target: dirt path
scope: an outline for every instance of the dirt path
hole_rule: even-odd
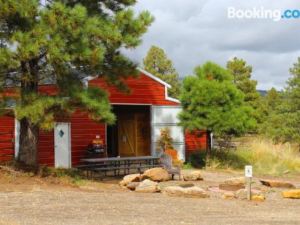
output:
[[[295,200],[283,199],[280,195],[280,191],[275,191],[269,196],[265,202],[260,203],[250,202],[243,200],[224,200],[220,198],[212,197],[208,199],[197,199],[177,197],[169,197],[159,193],[155,194],[145,194],[126,191],[119,188],[115,182],[110,182],[96,188],[88,188],[82,189],[56,186],[46,187],[35,184],[22,190],[20,185],[18,190],[0,190],[0,225],[34,225],[39,224],[52,225],[59,225],[63,224],[72,225],[126,225],[145,225],[198,224],[213,225],[230,224],[234,225],[273,224],[288,224],[300,225],[300,200]],[[217,181],[232,175],[216,173],[204,172],[207,181],[198,184],[204,186],[210,185]]]

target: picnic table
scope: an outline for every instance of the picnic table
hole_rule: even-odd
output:
[[[81,159],[82,165],[78,166],[79,169],[82,169],[87,171],[87,176],[89,176],[93,177],[93,174],[97,172],[98,173],[104,173],[105,177],[107,174],[107,172],[113,172],[114,176],[119,175],[121,171],[123,171],[123,175],[128,174],[133,170],[138,172],[141,173],[143,169],[147,169],[155,167],[159,165],[159,157],[151,156],[139,156],[135,157],[121,157],[99,158],[87,158]]]

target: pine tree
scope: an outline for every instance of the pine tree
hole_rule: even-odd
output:
[[[234,81],[234,82],[239,89],[245,94],[245,102],[248,102],[251,106],[255,108],[256,106],[257,101],[259,98],[259,94],[256,89],[257,83],[257,81],[253,80],[251,80],[252,67],[248,65],[247,64],[243,59],[239,59],[235,56],[233,59],[227,62],[227,68],[232,75],[233,75]]]
[[[143,12],[136,16],[130,7],[135,4],[135,0],[88,0],[60,0],[46,1],[46,5],[41,5],[41,0],[0,0],[0,93],[4,91],[7,86],[14,86],[18,97],[14,98],[16,105],[14,112],[16,117],[20,122],[20,145],[19,160],[28,165],[37,166],[37,145],[40,128],[45,129],[52,129],[55,118],[65,114],[69,114],[74,110],[78,108],[86,112],[95,120],[113,123],[115,119],[105,92],[97,88],[89,87],[85,88],[82,84],[82,79],[86,76],[101,76],[109,82],[121,86],[120,75],[127,76],[134,73],[136,65],[119,52],[121,48],[134,48],[140,44],[141,38],[153,20],[152,16],[147,12]],[[39,92],[38,85],[47,83],[55,83],[59,91],[54,97]]]
[[[233,76],[225,69],[211,62],[208,62],[201,66],[195,68],[194,75],[186,77],[183,82],[182,92],[180,98],[183,109],[183,111],[180,116],[181,125],[190,130],[197,130],[202,129],[212,131],[217,136],[229,141],[232,136],[237,136],[243,134],[255,126],[255,121],[251,116],[252,108],[244,103],[244,93],[238,89],[233,82]]]
[[[156,46],[152,46],[149,50],[146,57],[144,58],[143,62],[145,70],[149,72],[163,80],[172,86],[173,87],[169,90],[169,94],[171,97],[178,98],[180,91],[180,83],[178,74],[175,69],[172,62],[167,56],[163,49],[160,48]]]
[[[300,57],[298,60],[290,70],[292,77],[287,81],[287,86],[281,95],[281,100],[276,102],[275,110],[271,113],[268,119],[264,125],[264,130],[267,135],[272,138],[276,142],[290,142],[297,143],[300,147]]]

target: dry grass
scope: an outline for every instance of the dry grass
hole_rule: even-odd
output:
[[[288,143],[284,144],[279,144],[275,145],[270,141],[265,139],[255,138],[252,139],[243,147],[238,148],[236,151],[231,151],[227,153],[221,152],[215,154],[209,165],[211,168],[232,169],[243,169],[245,165],[249,164],[253,165],[255,173],[265,175],[275,175],[296,174],[300,174],[300,154],[297,148],[293,146]]]

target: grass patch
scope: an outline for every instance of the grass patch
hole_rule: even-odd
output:
[[[213,155],[207,164],[208,168],[219,169],[227,169],[242,170],[245,165],[253,165],[254,173],[262,175],[270,175],[281,176],[287,174],[300,174],[300,154],[298,150],[294,147],[289,144],[280,144],[276,145],[271,142],[272,141],[256,138],[249,142],[247,147],[239,148],[234,151],[222,152],[218,151],[213,153]]]

